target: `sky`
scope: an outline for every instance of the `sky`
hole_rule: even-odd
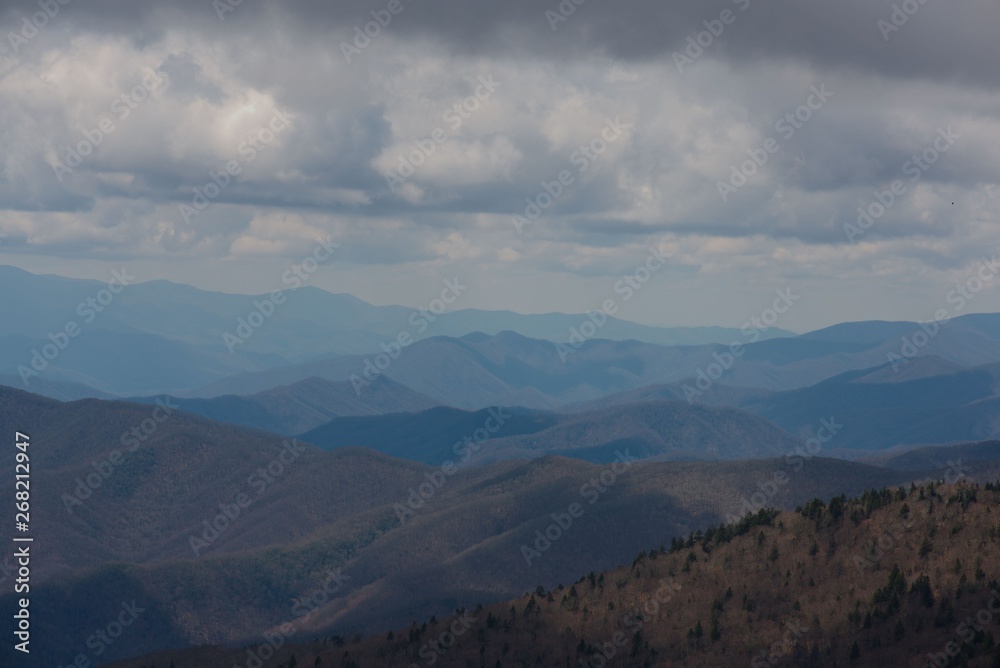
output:
[[[964,312],[1000,312],[1000,289],[980,264],[997,252],[1000,199],[1000,5],[994,0],[813,0],[623,1],[293,0],[176,0],[153,3],[65,0],[0,3],[0,261],[29,271],[101,279],[123,266],[143,280],[165,279],[225,292],[262,293],[280,287],[282,273],[313,255],[321,239],[338,247],[308,275],[309,284],[381,304],[425,305],[440,294],[445,278],[469,284],[455,308],[583,312],[599,309],[624,275],[644,280],[628,301],[619,297],[619,317],[655,325],[738,325],[768,309],[780,289],[797,297],[776,326],[802,332],[846,320],[930,320],[958,285],[977,287]],[[644,270],[653,250],[670,258],[655,271]]]

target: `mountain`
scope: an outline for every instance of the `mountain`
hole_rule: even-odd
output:
[[[836,447],[861,450],[885,449],[894,446],[986,440],[1000,436],[1000,364],[989,365],[903,380],[892,379],[891,366],[846,373],[806,388],[745,399],[740,403],[742,407],[771,421],[794,434],[807,437],[814,428],[818,412],[833,415],[844,425],[836,437]],[[933,368],[940,368],[940,361],[934,360]]]
[[[492,443],[485,447],[483,443],[508,436],[537,433],[559,422],[561,418],[558,414],[521,408],[493,408],[476,411],[466,411],[445,407],[437,407],[422,412],[371,417],[346,417],[334,419],[315,429],[299,434],[298,438],[328,450],[349,447],[366,447],[390,456],[435,465],[451,460],[461,463],[472,458],[481,448],[493,448]]]
[[[312,375],[335,381],[351,381],[363,385],[379,375],[386,376],[432,398],[442,404],[473,410],[498,405],[518,405],[531,408],[550,409],[564,403],[597,397],[607,393],[647,384],[665,375],[679,379],[711,360],[712,347],[664,347],[632,341],[617,342],[600,339],[589,341],[573,354],[567,354],[550,341],[528,338],[513,332],[503,332],[494,336],[476,333],[457,338],[435,337],[418,342],[397,353],[396,357],[371,355],[345,356],[264,372],[243,374],[204,387],[191,395],[209,397],[238,392],[259,392],[278,385],[287,385]],[[374,366],[377,360],[385,368],[381,371]]]
[[[35,339],[20,335],[0,336],[0,368],[13,387],[29,391],[41,390],[54,383],[71,383],[79,387],[93,388],[88,396],[128,395],[174,392],[244,372],[281,365],[285,361],[279,357],[233,356],[220,346],[202,348],[153,334],[115,331],[95,326],[84,328],[82,320],[73,320],[79,334],[71,339],[61,330],[46,330],[66,346],[58,350],[43,329],[40,338]],[[45,350],[51,359],[42,355]]]
[[[733,408],[713,408],[661,401],[622,406],[567,415],[516,409],[496,408],[472,412],[441,408],[409,415],[336,419],[319,428],[303,434],[299,438],[327,449],[351,446],[369,447],[388,455],[436,465],[448,460],[483,462],[520,458],[528,459],[551,455],[575,457],[597,463],[612,463],[621,451],[627,450],[636,458],[716,460],[761,458],[781,455],[801,445],[797,439],[761,419]]]
[[[126,267],[109,274],[107,282],[37,275],[9,266],[0,266],[0,310],[18,315],[0,324],[0,373],[21,377],[25,369],[29,380],[16,386],[33,391],[31,371],[39,371],[52,380],[81,383],[104,393],[122,395],[180,393],[235,374],[270,369],[337,355],[376,354],[404,333],[413,341],[437,335],[462,336],[479,330],[493,335],[506,330],[522,330],[540,338],[566,342],[586,319],[585,315],[553,314],[534,315],[466,309],[438,315],[400,306],[374,306],[350,295],[330,293],[302,282],[290,273],[275,279],[275,290],[282,294],[240,295],[212,292],[161,280],[141,282],[142,275]],[[723,328],[660,328],[607,318],[600,335],[612,339],[635,339],[665,344],[725,342],[739,335],[739,330]],[[757,334],[762,337],[789,336],[793,333],[772,329]],[[54,345],[55,355],[43,356],[44,347]]]
[[[737,665],[766,666],[1000,666],[996,613],[1000,610],[1000,537],[993,511],[1000,500],[1000,486],[933,485],[868,491],[857,497],[815,498],[793,512],[761,511],[732,524],[673,538],[670,547],[652,545],[618,568],[576,572],[561,583],[540,583],[500,603],[458,604],[449,613],[417,620],[365,638],[341,634],[311,641],[289,634],[272,653],[277,664],[347,668],[415,663],[448,666],[603,665],[716,667]],[[261,656],[262,646],[238,648],[210,647],[151,655],[116,664],[113,668],[136,668],[170,662],[177,668],[222,668],[250,663]]]
[[[63,401],[71,401],[86,398],[95,398],[112,399],[112,395],[106,394],[86,385],[65,381],[61,381],[40,377],[31,384],[31,390],[35,394]],[[25,389],[19,376],[4,374],[0,374],[0,386]]]
[[[551,587],[570,574],[625,564],[638,552],[717,521],[762,500],[790,508],[817,494],[827,496],[921,479],[932,473],[894,470],[819,458],[710,463],[632,461],[629,454],[610,465],[556,457],[498,463],[455,470],[392,459],[369,450],[348,448],[326,453],[307,444],[157,406],[89,399],[65,403],[0,387],[0,425],[31,435],[32,489],[47,490],[32,497],[31,522],[36,545],[60,546],[32,554],[32,630],[50,641],[30,657],[41,666],[64,664],[88,649],[85,641],[126,603],[145,609],[138,626],[108,647],[102,661],[186,645],[258,642],[264,632],[292,619],[302,634],[383,630],[462,605],[507,599],[542,583]],[[522,548],[572,511],[572,528],[539,559],[526,560]],[[313,594],[333,572],[347,576],[308,619],[295,613],[295,600]],[[0,480],[0,495],[13,496],[13,479]],[[12,525],[0,524],[0,541],[11,539]],[[13,593],[0,597],[0,607],[14,609]]]
[[[783,455],[802,446],[801,441],[764,420],[734,408],[689,405],[685,402],[661,401],[618,406],[566,416],[556,424],[536,433],[502,438],[492,442],[483,450],[482,461],[490,461],[514,457],[536,457],[555,454],[576,457],[599,463],[612,463],[619,452],[627,450],[635,457],[663,460],[720,460],[759,459]]]
[[[800,335],[800,339],[844,343],[852,343],[866,345],[878,344],[886,340],[898,338],[912,334],[917,324],[903,321],[890,322],[886,321],[861,321],[857,322],[841,323]]]
[[[692,379],[666,384],[655,384],[604,396],[596,399],[564,406],[563,410],[567,412],[584,412],[608,407],[663,400],[676,401],[687,401],[685,386],[692,387]],[[739,407],[753,399],[771,396],[771,391],[755,388],[735,387],[721,383],[714,383],[710,391],[697,396],[699,405]]]
[[[0,278],[9,289],[0,294],[0,308],[19,316],[0,326],[0,373],[22,379],[16,386],[30,391],[42,388],[40,382],[67,382],[94,388],[94,395],[128,396],[162,394],[197,398],[253,394],[315,377],[337,382],[386,376],[440,403],[470,410],[505,404],[548,410],[654,384],[702,384],[701,397],[717,382],[731,387],[784,391],[809,386],[844,373],[927,356],[964,368],[1000,362],[1000,314],[973,314],[938,323],[846,323],[796,337],[780,330],[744,331],[716,328],[669,330],[609,319],[581,344],[585,315],[525,315],[460,309],[437,316],[400,306],[374,306],[349,295],[333,294],[308,285],[286,290],[280,295],[227,295],[162,281],[141,282],[124,267],[112,283],[35,275],[10,267],[0,267]],[[396,342],[401,337],[411,343],[402,349]]]
[[[462,309],[442,316],[439,325],[435,324],[435,333],[444,336],[459,337],[472,332],[482,332],[491,336],[506,331],[515,331],[527,337],[562,342],[570,341],[574,331],[579,332],[582,325],[589,321],[586,315],[557,313],[551,314],[525,315],[507,311],[484,311],[476,309]],[[618,341],[633,340],[667,346],[688,346],[710,344],[727,344],[743,336],[740,329],[714,326],[702,327],[657,327],[639,324],[609,317],[600,328],[600,338]],[[757,332],[762,339],[795,337],[795,332],[773,327]]]
[[[856,378],[854,382],[881,383],[895,383],[955,373],[961,371],[963,367],[955,363],[941,358],[935,355],[924,355],[910,360],[906,363],[897,365],[889,364],[876,368],[870,373]]]
[[[242,374],[205,386],[189,395],[207,397],[250,391],[257,392],[315,375],[338,382],[353,378],[361,384],[383,374],[447,405],[473,410],[493,405],[517,405],[541,409],[556,409],[654,385],[676,385],[670,396],[692,397],[702,403],[729,403],[732,397],[715,398],[718,391],[751,393],[755,390],[788,391],[808,387],[848,372],[873,370],[894,361],[893,372],[917,377],[935,372],[921,358],[933,355],[935,370],[943,370],[949,365],[960,368],[1000,362],[1000,340],[991,337],[993,321],[1000,322],[1000,315],[958,317],[942,327],[923,348],[915,349],[912,361],[908,361],[907,336],[871,341],[875,335],[851,337],[836,332],[747,343],[733,355],[729,346],[660,346],[634,341],[589,340],[574,348],[505,331],[493,336],[476,333],[457,338],[435,337],[418,342],[393,354],[346,356],[261,372]],[[898,322],[892,331],[899,331],[907,324]],[[923,331],[915,323],[910,333]],[[911,364],[926,371],[908,370]],[[818,338],[828,335],[835,340]]]
[[[945,446],[933,446],[910,449],[904,452],[886,452],[866,458],[864,462],[900,470],[920,470],[964,466],[963,472],[968,472],[973,464],[980,468],[1000,459],[1000,440]]]
[[[371,416],[422,411],[438,405],[435,401],[381,375],[373,383],[357,389],[349,382],[337,383],[313,377],[285,386],[246,396],[229,395],[208,399],[169,397],[147,397],[131,399],[140,403],[153,404],[159,401],[168,401],[184,412],[200,415],[210,419],[259,429],[285,435],[292,435],[318,427],[337,417],[350,416]]]
[[[960,367],[972,367],[1000,362],[1000,314],[971,314],[952,319],[941,324],[922,325],[918,323],[847,323],[808,333],[792,339],[773,339],[746,346],[743,354],[718,381],[730,386],[783,391],[807,387],[847,372],[878,368],[892,362],[895,374],[922,357],[931,356]]]
[[[797,339],[858,344],[870,349],[875,346],[887,356],[891,353],[906,360],[917,356],[932,355],[961,366],[975,366],[998,361],[997,341],[1000,337],[1000,314],[978,313],[965,315],[938,322],[920,323],[875,321],[855,323],[843,323],[802,335]]]
[[[726,346],[665,347],[633,341],[590,340],[575,349],[505,331],[493,337],[478,332],[458,338],[436,337],[417,342],[387,362],[387,356],[382,356],[383,370],[374,368],[377,355],[346,356],[268,371],[243,374],[211,384],[189,394],[195,396],[210,397],[242,391],[260,391],[315,375],[337,382],[353,379],[362,384],[382,374],[448,405],[474,410],[492,405],[519,405],[533,408],[553,409],[659,383],[696,383],[695,376],[716,364],[716,355],[725,354]],[[787,385],[772,362],[757,362],[754,381],[768,388]],[[839,360],[843,346],[809,343],[798,348],[820,349]],[[794,339],[780,341],[795,347]],[[837,372],[846,365],[837,363]]]

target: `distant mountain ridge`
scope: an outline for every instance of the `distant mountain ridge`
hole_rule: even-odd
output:
[[[680,460],[713,460],[758,459],[781,456],[801,446],[802,442],[766,421],[737,409],[690,406],[685,402],[663,401],[640,403],[566,415],[517,409],[494,409],[471,412],[439,408],[415,414],[335,419],[315,430],[301,434],[299,438],[327,449],[355,446],[372,448],[388,455],[436,465],[452,460],[459,465],[471,460],[478,465],[505,459],[530,459],[554,455],[578,458],[595,463],[611,463],[625,451],[637,459]],[[492,421],[502,423],[488,434],[484,426]]]
[[[794,434],[805,436],[815,420],[816,411],[821,408],[837,416],[846,425],[837,438],[838,447],[861,449],[886,449],[892,446],[977,441],[1000,437],[1000,364],[991,364],[955,371],[934,361],[924,366],[923,371],[931,375],[912,377],[908,380],[897,380],[890,366],[842,374],[808,388],[748,398],[738,403],[743,408],[768,419]]]
[[[200,388],[189,395],[207,397],[244,392],[257,392],[314,375],[339,382],[352,379],[361,386],[382,374],[446,405],[472,410],[492,405],[515,405],[552,410],[650,386],[675,384],[680,397],[717,404],[714,392],[725,387],[749,395],[758,390],[788,391],[811,386],[841,374],[879,368],[905,349],[905,337],[863,342],[843,336],[832,342],[807,336],[747,343],[733,356],[729,346],[710,345],[665,347],[634,341],[588,340],[567,356],[551,342],[529,338],[515,332],[504,332],[491,336],[476,332],[459,338],[434,337],[414,343],[398,354],[343,356],[274,370],[241,374]],[[1000,339],[989,338],[1000,315],[956,317],[910,360],[903,358],[894,364],[894,371],[916,378],[952,368],[964,368],[1000,362]],[[926,356],[939,360],[935,369],[918,370]],[[905,331],[905,323],[896,325],[894,331]],[[920,329],[915,324],[909,335]]]
[[[0,266],[0,311],[17,314],[17,322],[0,322],[0,373],[19,375],[19,369],[30,369],[33,358],[72,322],[79,327],[70,344],[53,359],[39,357],[36,362],[51,379],[85,384],[105,393],[122,395],[178,393],[236,374],[285,366],[324,356],[377,353],[404,332],[413,340],[443,335],[460,337],[476,330],[492,334],[516,329],[529,336],[557,341],[567,341],[586,315],[556,314],[526,315],[506,311],[458,310],[434,316],[401,306],[375,306],[350,295],[332,293],[307,285],[293,290],[284,284],[280,303],[271,301],[271,295],[239,295],[214,292],[161,280],[139,282],[124,269],[124,285],[115,285],[114,295],[99,281],[37,275],[9,266]],[[637,324],[610,317],[601,329],[602,338],[633,339],[667,345],[727,341],[740,335],[735,327],[666,328]],[[160,359],[154,373],[138,377],[114,356],[151,363]],[[88,301],[106,292],[107,304],[89,308]],[[789,336],[793,333],[771,328],[762,337]]]
[[[264,430],[284,435],[293,435],[319,427],[334,418],[349,416],[371,416],[392,413],[423,411],[438,406],[437,402],[385,377],[380,377],[359,391],[349,382],[334,382],[315,377],[311,377],[286,386],[274,388],[247,396],[227,395],[208,399],[167,397],[184,411],[216,420]],[[152,404],[165,398],[161,396],[131,398],[135,402]]]
[[[916,378],[933,372],[920,359],[935,358],[941,371],[1000,362],[1000,314],[968,314],[937,325],[901,322],[843,323],[798,336],[774,329],[750,333],[724,328],[657,328],[609,319],[590,340],[556,348],[586,316],[561,314],[527,315],[466,309],[442,314],[432,322],[418,311],[398,306],[373,306],[349,295],[337,295],[309,286],[285,293],[280,304],[259,305],[266,297],[215,293],[164,281],[132,282],[113,296],[103,283],[35,275],[10,267],[0,267],[0,278],[9,289],[0,293],[0,307],[19,316],[0,325],[0,374],[13,386],[66,398],[82,396],[92,387],[92,396],[137,396],[163,394],[195,398],[256,394],[316,377],[333,382],[352,381],[356,389],[383,375],[440,404],[473,410],[493,405],[519,405],[548,411],[648,386],[677,384],[687,399],[698,382],[698,401],[717,402],[705,396],[715,384],[746,390],[785,391],[807,387],[846,372],[875,368],[895,359],[893,373]],[[107,293],[112,301],[98,313],[86,306],[95,295]],[[394,342],[405,334],[412,343],[401,349]]]

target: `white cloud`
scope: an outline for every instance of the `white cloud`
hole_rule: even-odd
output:
[[[91,260],[122,256],[205,261],[200,277],[212,288],[213,258],[293,257],[318,234],[336,232],[345,244],[343,263],[363,272],[369,266],[400,293],[424,290],[407,278],[418,268],[468,264],[491,274],[497,287],[519,284],[518,273],[563,272],[576,301],[585,303],[585,281],[629,268],[646,243],[667,236],[678,248],[678,272],[763,286],[786,280],[841,281],[850,276],[870,276],[873,299],[886,301],[897,283],[908,285],[910,303],[971,263],[995,242],[998,198],[982,195],[1000,172],[1000,113],[995,82],[940,74],[922,77],[887,64],[872,70],[840,60],[835,68],[818,56],[794,61],[776,52],[744,60],[730,54],[742,47],[738,33],[680,76],[669,57],[629,57],[619,48],[595,48],[571,58],[557,51],[486,48],[462,52],[460,46],[415,31],[427,15],[404,15],[353,63],[345,63],[336,39],[299,24],[277,8],[269,15],[247,5],[217,34],[167,11],[162,26],[138,39],[100,23],[60,24],[18,55],[6,54],[0,87],[6,121],[0,128],[0,229],[8,262],[23,254]],[[901,176],[902,165],[950,124],[964,137],[854,245],[841,229],[874,194]],[[825,83],[837,94],[725,203],[716,184],[775,132],[775,122],[805,100],[811,86]],[[574,170],[574,182],[522,237],[509,219],[564,169]],[[243,160],[243,171],[188,225],[178,209],[230,159]],[[607,118],[627,121],[631,130],[581,174],[569,159],[576,149],[599,135]],[[105,117],[113,117],[115,128],[62,183],[51,169]],[[439,127],[446,137],[395,193],[382,176]],[[283,108],[297,114],[293,125],[247,164],[239,145]],[[114,103],[142,80],[144,67],[159,68],[165,81],[122,119]],[[484,76],[500,84],[462,115],[449,114],[480,87]]]

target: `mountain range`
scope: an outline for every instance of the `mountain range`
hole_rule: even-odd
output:
[[[30,390],[43,372],[48,379],[84,384],[100,392],[122,396],[159,393],[181,393],[239,373],[265,370],[337,355],[376,354],[406,333],[410,342],[434,336],[462,336],[475,332],[494,334],[511,329],[552,341],[567,341],[586,319],[586,315],[555,314],[525,315],[511,312],[468,309],[432,312],[398,306],[374,306],[348,294],[334,294],[311,286],[275,285],[283,294],[247,295],[224,294],[160,280],[141,282],[125,266],[104,282],[33,274],[13,267],[0,265],[0,283],[6,288],[0,296],[0,310],[18,316],[0,324],[0,373],[23,378],[21,388]],[[633,339],[667,345],[699,344],[729,340],[740,335],[739,329],[717,327],[663,328],[637,324],[609,317],[601,329],[602,338]],[[762,338],[792,335],[786,331],[773,328],[757,333]],[[46,345],[56,345],[55,355],[44,355]]]
[[[114,668],[145,668],[170,662],[175,668],[244,666],[270,649],[275,664],[344,668],[389,665],[497,666],[556,665],[607,666],[812,666],[816,667],[949,666],[1000,667],[996,614],[1000,611],[1000,586],[998,582],[1000,533],[993,512],[1000,497],[997,485],[925,485],[869,491],[856,497],[815,498],[791,511],[763,511],[726,526],[713,526],[673,540],[669,546],[650,546],[617,568],[579,573],[578,577],[554,585],[542,583],[502,602],[457,605],[446,614],[421,618],[369,637],[340,634],[314,639],[283,635],[281,646],[210,647],[158,653],[114,664]],[[296,629],[294,617],[281,629]]]
[[[595,637],[614,631],[609,612],[634,604],[649,583],[625,571],[638,553],[664,560],[693,549],[690,570],[717,589],[723,571],[758,573],[759,581],[738,583],[747,597],[784,611],[762,588],[780,581],[825,581],[821,567],[842,573],[847,555],[829,547],[814,570],[803,571],[802,546],[863,543],[873,513],[870,490],[920,484],[923,505],[935,481],[986,482],[1000,479],[1000,314],[970,314],[939,324],[892,322],[844,323],[802,335],[719,329],[678,332],[612,321],[586,341],[561,337],[581,316],[531,316],[470,310],[444,314],[406,346],[391,346],[414,312],[302,287],[230,353],[222,336],[259,297],[224,295],[164,282],[133,283],[123,268],[119,286],[0,269],[13,286],[0,301],[23,319],[0,325],[0,426],[31,436],[33,553],[31,563],[32,628],[50,641],[30,659],[41,667],[157,656],[165,666],[232,665],[234,648],[259,647],[267,635],[292,623],[286,645],[314,664],[371,665],[371,656],[418,661],[423,631],[455,611],[481,605],[495,620],[513,605],[523,615],[528,591],[545,600],[592,571],[616,583],[613,590],[573,609],[552,610],[551,627],[523,626],[512,616],[504,632],[476,634],[481,663],[595,658]],[[736,634],[737,620],[773,631],[774,621],[723,605],[656,631],[682,638],[665,646],[647,637],[629,639],[639,665],[663,659],[699,665],[760,650],[751,633]],[[845,661],[840,618],[865,611],[824,588],[798,601],[832,628],[803,645],[807,660]],[[136,614],[133,627],[97,654],[89,639],[127,608]],[[815,525],[816,498],[865,511],[856,521]],[[882,657],[886,628],[861,623],[861,656]],[[927,571],[937,597],[952,590],[952,580],[941,578],[934,569],[907,562],[907,577]],[[531,658],[523,641],[504,650],[508,632],[539,635],[546,649]],[[780,556],[761,565],[750,542],[762,532]],[[722,526],[748,528],[725,545],[704,542]],[[698,621],[722,644],[691,642],[685,633]],[[964,535],[961,519],[948,510],[955,487],[943,501],[952,535]],[[902,633],[919,634],[920,613],[907,608]],[[0,565],[0,580],[16,573],[10,553]],[[13,526],[0,523],[0,542],[12,545]],[[0,479],[0,494],[13,499],[14,479]],[[807,506],[814,515],[768,514]],[[0,606],[15,607],[14,593],[0,595]],[[467,657],[463,645],[444,665]],[[988,551],[988,530],[975,549]]]
[[[623,450],[638,459],[673,460],[757,459],[780,456],[802,445],[800,441],[764,420],[734,408],[690,406],[685,402],[660,401],[612,407],[580,414],[557,414],[518,409],[499,408],[472,412],[439,408],[419,413],[376,417],[353,417],[336,419],[299,437],[326,449],[354,446],[370,447],[391,456],[435,464],[452,459],[482,463],[507,459],[529,459],[550,455],[568,456],[598,463],[612,463]],[[502,423],[495,432],[488,433],[491,418]]]
[[[902,469],[806,456],[731,462],[655,462],[639,460],[626,446],[614,461],[597,464],[550,454],[530,461],[510,459],[468,467],[430,466],[348,446],[327,453],[307,443],[187,414],[165,401],[157,405],[87,399],[65,403],[12,389],[1,389],[0,421],[32,436],[34,485],[49,492],[37,496],[32,510],[37,544],[58,545],[58,550],[40,550],[32,562],[32,598],[39,634],[52,639],[53,652],[39,651],[40,666],[69,661],[85,647],[96,620],[112,618],[119,605],[133,601],[145,610],[139,628],[107,649],[102,661],[187,645],[249,642],[293,616],[294,601],[321,587],[331,572],[346,575],[337,593],[300,623],[303,637],[331,631],[376,632],[464,605],[507,599],[540,584],[551,588],[571,574],[617,567],[639,552],[764,504],[790,508],[817,495],[825,497],[947,475],[942,469]],[[553,522],[566,524],[565,536],[535,556],[525,552]],[[997,461],[980,461],[968,477],[984,480],[997,473]],[[662,407],[665,417],[682,408],[696,416],[709,409],[676,404]],[[712,438],[716,424],[695,421],[690,424]],[[768,426],[782,448],[796,440]],[[635,419],[656,404],[621,413]],[[0,494],[12,493],[12,480],[0,481]],[[562,433],[578,424],[572,421],[551,426]],[[0,539],[9,541],[11,528],[3,525]]]
[[[917,357],[897,371],[889,364],[841,373],[809,386],[784,391],[731,385],[725,376],[701,392],[697,378],[640,387],[563,405],[555,397],[586,392],[601,393],[572,369],[551,379],[517,359],[497,364],[466,341],[431,339],[421,343],[420,355],[400,364],[398,376],[422,388],[419,392],[381,374],[367,386],[312,377],[249,395],[206,398],[171,398],[179,407],[211,418],[300,437],[326,447],[362,445],[427,463],[443,460],[452,444],[482,426],[484,406],[504,406],[520,399],[517,415],[534,415],[537,436],[495,441],[489,451],[527,458],[534,452],[557,452],[592,460],[598,448],[623,438],[648,457],[710,457],[703,441],[694,450],[661,440],[666,433],[677,436],[676,424],[664,429],[652,424],[665,415],[661,409],[632,420],[612,407],[627,407],[626,413],[641,404],[684,404],[702,408],[706,421],[724,424],[742,411],[739,429],[753,431],[746,412],[762,418],[803,440],[812,437],[821,419],[834,417],[841,426],[827,454],[855,458],[869,451],[897,447],[984,440],[1000,437],[1000,367],[995,363],[966,368],[932,355]],[[567,425],[577,419],[573,446],[554,428],[556,421]],[[457,349],[454,364],[435,364],[428,355],[438,347],[442,356]],[[612,389],[626,373],[608,363],[606,392]],[[544,355],[544,344],[526,339],[526,347]],[[525,343],[511,334],[489,339],[495,345],[498,339]],[[750,448],[743,454],[759,457],[763,451]],[[720,442],[739,438],[733,429]],[[628,344],[597,342],[610,349]],[[513,382],[532,382],[528,388],[516,388]],[[640,363],[627,357],[618,364]],[[738,456],[738,448],[720,457]],[[321,366],[311,370],[322,373],[329,369]],[[137,399],[148,404],[158,397]],[[551,376],[564,370],[554,366]]]

